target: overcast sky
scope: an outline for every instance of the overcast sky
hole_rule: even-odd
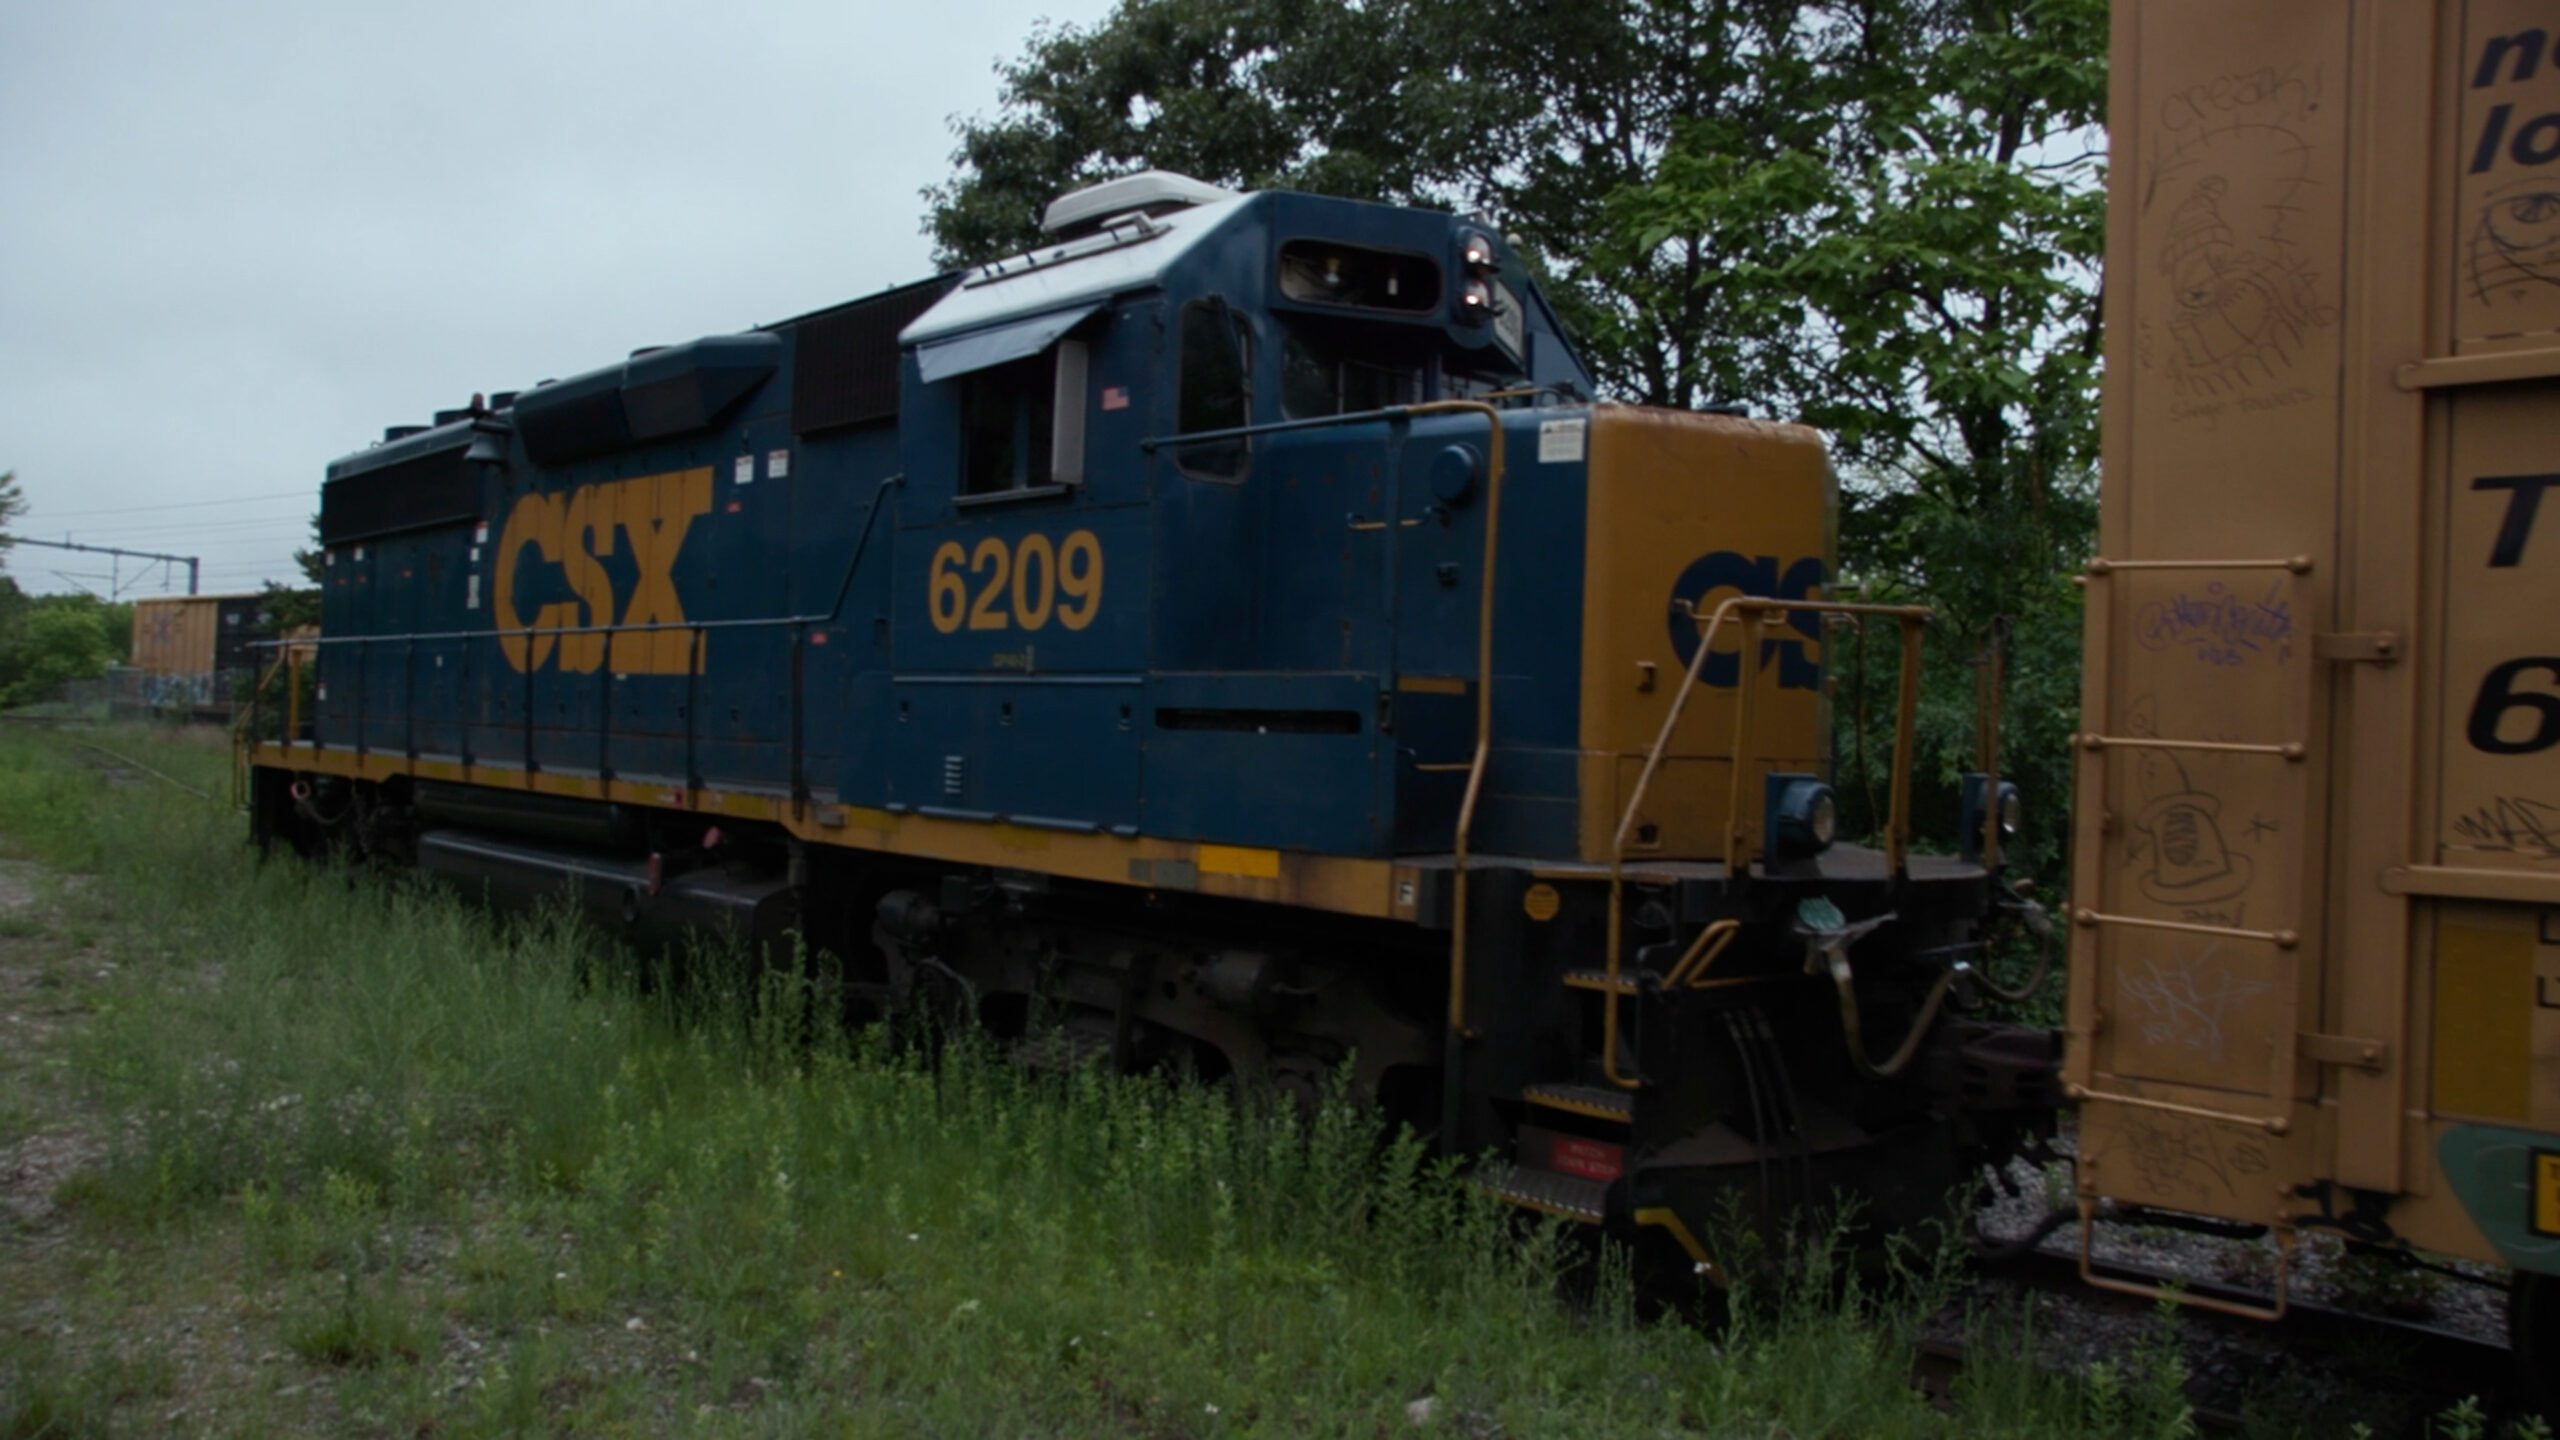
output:
[[[929,273],[919,190],[948,176],[952,117],[994,108],[994,62],[1017,55],[1038,20],[1091,21],[1109,0],[863,0],[426,3],[0,0],[0,469],[14,469],[31,504],[19,535],[202,555],[208,593],[291,579],[326,461],[468,397],[598,367],[636,348],[769,322]],[[4,565],[30,591],[74,589],[57,571],[105,580],[106,557],[17,547]]]

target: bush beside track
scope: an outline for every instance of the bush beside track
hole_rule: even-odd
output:
[[[2032,1372],[2015,1345],[1980,1345],[1941,1409],[1910,1385],[1917,1335],[1958,1285],[1949,1266],[1923,1260],[1878,1283],[1844,1284],[1819,1259],[1720,1333],[1642,1317],[1622,1264],[1551,1228],[1526,1237],[1415,1144],[1338,1105],[1312,1119],[1166,1081],[1021,1072],[964,1041],[934,1062],[837,1024],[822,984],[700,956],[695,984],[637,983],[640,963],[562,920],[502,924],[436,891],[251,855],[239,816],[74,747],[70,732],[0,732],[0,840],[39,892],[0,923],[0,970],[13,1016],[0,1063],[0,1158],[15,1241],[0,1253],[0,1437],[175,1428],[191,1432],[941,1434],[1966,1435],[2177,1434],[2188,1425],[2173,1359],[2070,1378]],[[192,785],[223,791],[227,755],[204,740],[130,729],[85,737]],[[29,1156],[72,1156],[55,1176]]]

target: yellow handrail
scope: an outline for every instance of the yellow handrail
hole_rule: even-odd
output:
[[[1476,739],[1454,833],[1452,867],[1453,917],[1449,977],[1448,1026],[1455,1038],[1472,1038],[1465,1019],[1465,996],[1467,925],[1467,866],[1470,834],[1489,758],[1492,714],[1494,620],[1497,547],[1505,457],[1501,412],[1489,404],[1473,400],[1440,400],[1405,407],[1405,414],[1480,413],[1488,423],[1487,492],[1480,599],[1477,673]]]
[[[1603,1010],[1603,1073],[1613,1085],[1632,1091],[1642,1083],[1618,1070],[1619,1009],[1622,973],[1624,860],[1628,835],[1724,622],[1737,611],[1750,611],[1756,617],[1740,657],[1725,859],[1729,876],[1745,875],[1750,857],[1742,852],[1741,790],[1748,763],[1748,721],[1756,671],[1758,630],[1768,615],[1799,611],[1832,614],[1891,616],[1900,622],[1903,644],[1902,674],[1897,709],[1891,816],[1887,834],[1888,871],[1900,874],[1908,833],[1908,796],[1918,690],[1919,627],[1934,613],[1927,607],[1734,596],[1720,603],[1705,619],[1700,639],[1624,808],[1611,842]],[[1699,612],[1684,602],[1681,607],[1695,623]]]

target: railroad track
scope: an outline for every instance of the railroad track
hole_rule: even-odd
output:
[[[2280,1322],[2259,1321],[2192,1306],[2173,1311],[2188,1361],[2190,1397],[2199,1427],[2210,1433],[2242,1433],[2250,1428],[2244,1405],[2264,1380],[2334,1391],[2335,1403],[2381,1435],[2423,1433],[2427,1420],[2468,1399],[2495,1417],[2519,1413],[2517,1359],[2507,1345],[2454,1329],[2296,1297]],[[2159,1302],[2088,1286],[2080,1276],[2077,1252],[2039,1247],[1983,1263],[1974,1294],[2032,1296],[2080,1314],[2113,1317],[2107,1324],[2125,1330],[2151,1323]],[[2092,1269],[2101,1276],[2153,1286],[2179,1285],[2187,1295],[2251,1307],[2267,1304],[2265,1294],[2121,1260],[2098,1260]],[[1934,1337],[1915,1356],[1914,1381],[1935,1399],[1951,1397],[1966,1360],[1962,1341]]]
[[[91,766],[114,772],[132,772],[208,802],[219,803],[221,798],[212,792],[174,777],[138,759],[92,741],[64,736],[65,742],[78,751],[87,752],[82,758]],[[66,726],[85,725],[91,722],[68,717],[26,716],[8,715],[0,718],[10,724],[61,736]]]

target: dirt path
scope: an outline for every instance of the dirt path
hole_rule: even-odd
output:
[[[105,1121],[71,1076],[71,1054],[117,972],[103,902],[87,898],[78,877],[57,876],[32,861],[0,857],[0,1432],[75,1435],[134,1433],[239,1436],[331,1427],[326,1397],[278,1395],[299,1368],[254,1339],[261,1331],[233,1226],[215,1224],[171,1233],[97,1222],[79,1213],[82,1177],[106,1159]]]
[[[96,1160],[102,1152],[92,1117],[84,1115],[62,1073],[61,1042],[65,1029],[79,1025],[92,1010],[82,982],[84,966],[92,983],[111,972],[111,962],[93,948],[77,948],[64,937],[56,903],[44,893],[50,877],[31,861],[0,859],[0,1097],[0,1201],[0,1212],[9,1223],[0,1232],[12,1247],[59,1242],[56,1191],[65,1179]]]

